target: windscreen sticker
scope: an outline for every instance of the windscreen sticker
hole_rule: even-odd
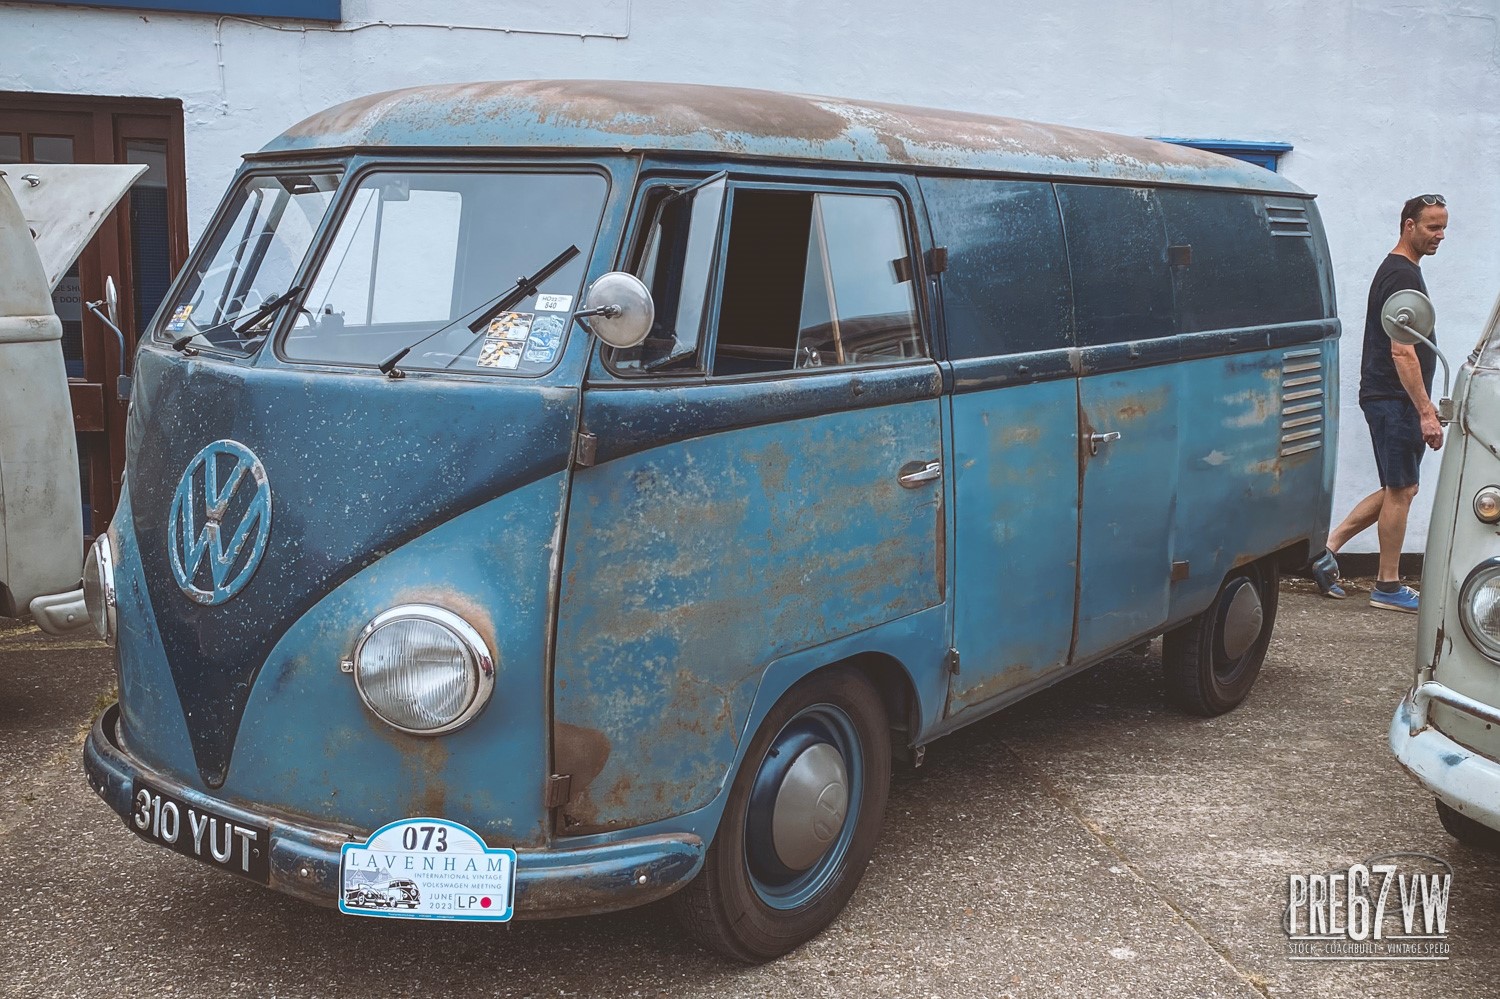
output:
[[[524,342],[527,338],[532,326],[534,315],[530,313],[502,312],[491,321],[486,331],[486,338],[493,339]]]
[[[540,316],[533,322],[530,337],[524,352],[524,359],[529,363],[550,364],[555,357],[560,346],[565,324],[563,319],[557,316]]]
[[[482,346],[476,362],[478,366],[505,369],[518,369],[522,356],[524,343],[487,338]]]
[[[193,305],[187,304],[181,306],[176,309],[166,327],[168,332],[179,332],[184,329],[194,309]]]
[[[463,825],[439,818],[411,818],[388,824],[372,834],[365,843],[346,843],[341,848],[339,910],[350,915],[481,921],[509,921],[513,914],[517,854],[511,848],[489,848],[477,833]]]
[[[567,312],[571,310],[572,295],[545,295],[538,295],[536,310],[543,312]]]

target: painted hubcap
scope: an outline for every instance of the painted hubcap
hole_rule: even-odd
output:
[[[1222,649],[1226,658],[1232,661],[1238,659],[1251,648],[1260,635],[1263,627],[1264,611],[1257,587],[1248,579],[1237,580],[1234,590],[1226,601],[1222,619],[1221,636]]]
[[[817,743],[802,751],[789,769],[776,796],[772,820],[773,843],[778,857],[790,870],[801,871],[810,868],[823,854],[841,830],[846,816],[849,798],[847,773],[842,756],[829,743]]]

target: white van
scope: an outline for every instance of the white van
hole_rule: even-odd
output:
[[[1460,370],[1453,393],[1454,410],[1433,505],[1425,558],[1413,687],[1400,703],[1390,726],[1389,743],[1399,761],[1435,796],[1438,814],[1447,832],[1469,845],[1500,848],[1500,304],[1498,300],[1478,345]]]

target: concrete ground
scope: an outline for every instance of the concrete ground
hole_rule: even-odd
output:
[[[1214,720],[1185,717],[1163,706],[1158,643],[1146,654],[1122,656],[932,746],[921,770],[898,770],[879,852],[847,911],[826,933],[787,957],[758,969],[728,964],[686,942],[663,905],[605,917],[504,927],[358,919],[299,903],[138,841],[89,791],[79,769],[81,736],[114,684],[109,654],[95,643],[50,641],[33,630],[0,630],[0,994],[18,996],[741,996],[1283,996],[1500,995],[1492,961],[1500,942],[1500,858],[1466,849],[1444,835],[1428,798],[1392,759],[1385,741],[1386,724],[1410,676],[1415,619],[1368,608],[1361,592],[1346,602],[1325,601],[1302,583],[1286,583],[1273,647],[1258,685],[1241,709]],[[1332,871],[1378,855],[1411,850],[1435,853],[1453,865],[1447,962],[1322,963],[1290,961],[1282,921],[1289,875]]]

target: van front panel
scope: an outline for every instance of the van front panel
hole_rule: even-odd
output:
[[[141,605],[121,618],[151,617],[153,627],[121,630],[122,740],[132,753],[169,776],[237,800],[331,821],[375,825],[445,803],[444,815],[480,828],[513,825],[534,832],[540,808],[509,816],[479,806],[490,797],[531,798],[544,778],[543,681],[550,542],[557,530],[577,389],[523,384],[317,373],[216,363],[149,348],[141,354],[128,486],[131,519],[115,531],[130,531],[144,589]],[[362,707],[352,679],[339,668],[373,614],[400,603],[435,603],[464,617],[493,651],[506,689],[468,729],[438,739],[403,735]],[[180,584],[172,562],[190,560],[192,537],[172,511],[206,486],[192,467],[205,446],[230,441],[257,459],[272,499],[262,555],[240,590],[220,602],[206,602]],[[484,758],[453,753],[455,745],[480,746],[512,762],[482,779],[468,771]],[[537,712],[499,724],[514,708],[494,710],[518,696]],[[239,513],[232,501],[223,516],[228,527]],[[214,581],[199,562],[196,584]]]

